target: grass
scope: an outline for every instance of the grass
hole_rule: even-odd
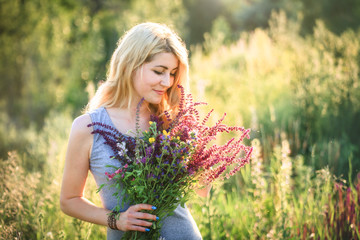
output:
[[[251,142],[256,149],[251,164],[247,166],[238,174],[234,177],[222,183],[214,184],[209,197],[205,199],[196,198],[188,203],[192,213],[199,227],[204,239],[342,239],[346,238],[359,239],[360,217],[360,174],[355,181],[348,182],[334,177],[327,168],[315,172],[311,167],[304,165],[303,156],[290,157],[289,144],[285,138],[282,145],[275,148],[269,165],[265,165],[259,139],[255,139]],[[1,239],[103,239],[105,235],[105,228],[80,221],[64,215],[59,209],[59,197],[61,176],[65,147],[61,147],[54,149],[48,148],[48,161],[45,165],[43,173],[37,172],[27,172],[23,167],[26,155],[20,155],[14,152],[10,153],[8,159],[1,161],[0,172],[0,185],[3,190],[0,196],[0,230]],[[86,189],[86,196],[100,205],[99,197],[96,193],[96,185],[90,176]],[[54,124],[39,135],[37,140],[50,135],[52,131],[60,130],[61,126],[56,126],[57,121],[55,117],[49,124]],[[66,138],[59,138],[57,142],[47,144],[58,146],[66,146]]]

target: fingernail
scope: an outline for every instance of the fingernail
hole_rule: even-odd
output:
[[[156,220],[159,220],[159,217],[156,217]]]
[[[154,210],[158,209],[154,206],[150,207]]]
[[[151,230],[147,228],[146,227],[145,231],[148,232]]]

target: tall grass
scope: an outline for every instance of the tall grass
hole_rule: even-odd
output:
[[[68,134],[71,124],[71,118],[67,112],[60,114],[52,113],[47,120],[43,129],[40,133],[36,133],[34,129],[27,132],[18,132],[17,136],[28,143],[24,151],[20,153],[14,152],[10,152],[8,158],[0,161],[0,239],[103,239],[105,235],[105,229],[91,224],[80,221],[64,215],[60,209],[59,201],[60,187]],[[98,204],[100,204],[99,198],[96,192],[96,185],[90,175],[86,188],[86,196]]]
[[[288,145],[285,139],[282,145],[277,147],[272,156],[270,165],[263,168],[260,152],[255,153],[251,166],[243,169],[242,174],[226,182],[223,186],[215,185],[212,190],[209,199],[205,200],[198,198],[192,205],[192,211],[205,239],[359,239],[360,221],[360,173],[354,185],[345,185],[343,180],[338,179],[330,173],[328,169],[323,169],[316,172],[303,164],[303,158],[299,156],[295,158],[289,157]],[[259,150],[258,140],[254,140],[253,145]],[[250,184],[244,179],[252,179]]]
[[[328,166],[333,173],[347,177],[348,169],[348,158],[353,155],[354,171],[360,171],[360,124],[360,84],[359,80],[360,32],[346,31],[340,36],[335,35],[326,29],[322,23],[318,22],[314,30],[314,35],[304,37],[299,34],[299,23],[287,21],[286,16],[282,13],[277,13],[270,22],[270,29],[266,30],[258,29],[250,33],[243,33],[238,41],[228,46],[217,43],[218,47],[205,51],[200,48],[194,48],[191,63],[192,90],[197,93],[198,97],[207,101],[217,111],[226,111],[229,116],[229,123],[244,125],[253,128],[253,137],[259,138],[264,148],[264,158],[268,165],[273,148],[280,143],[281,134],[286,134],[293,154],[304,154],[306,164],[311,164],[313,168],[318,169]],[[216,33],[212,36],[207,38],[210,46],[214,42],[221,41]]]
[[[241,173],[224,183],[214,185],[209,198],[205,199],[197,198],[189,203],[190,208],[198,224],[204,239],[343,239],[347,237],[353,239],[359,239],[360,219],[360,175],[357,176],[357,180],[348,184],[336,178],[326,169],[314,172],[311,167],[305,166],[302,157],[291,158],[287,141],[283,139],[283,144],[276,147],[271,158],[271,165],[263,165],[262,152],[260,141],[256,139],[251,142],[255,148],[255,153],[251,164],[243,169]],[[105,235],[105,228],[90,224],[68,217],[61,213],[58,202],[59,198],[61,172],[64,150],[60,148],[56,150],[50,150],[47,154],[57,156],[47,162],[47,168],[51,175],[38,172],[25,172],[20,154],[10,153],[7,160],[1,161],[0,174],[0,184],[2,191],[0,197],[0,237],[6,239],[103,239]],[[98,197],[95,192],[96,186],[92,180],[87,186],[87,196],[99,204]],[[48,132],[40,133],[38,140],[43,136],[50,136],[52,131],[58,127],[59,132],[62,126],[57,126],[54,120]],[[59,146],[65,146],[65,137],[62,144],[58,142]]]

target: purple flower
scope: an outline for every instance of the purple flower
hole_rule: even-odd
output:
[[[152,154],[152,148],[151,147],[147,147],[146,150],[146,154],[147,156],[151,156]]]
[[[152,178],[154,178],[154,174],[152,173],[148,174],[147,175],[147,179]]]
[[[172,112],[166,112],[160,117],[150,117],[157,124],[151,123],[149,132],[143,132],[144,140],[137,137],[131,141],[120,134],[116,134],[116,129],[106,126],[104,130],[94,128],[94,132],[103,136],[106,142],[114,151],[114,159],[118,159],[123,167],[121,169],[116,168],[115,175],[120,173],[122,178],[126,176],[127,180],[121,179],[116,175],[112,185],[117,184],[122,181],[124,185],[125,194],[130,202],[137,202],[152,201],[156,203],[173,199],[179,200],[187,195],[187,191],[198,177],[203,177],[206,184],[218,179],[223,179],[223,175],[227,173],[226,169],[230,168],[229,176],[232,175],[248,162],[250,158],[251,148],[242,144],[243,139],[249,136],[249,130],[239,127],[228,127],[222,123],[223,117],[214,126],[208,126],[207,122],[212,111],[208,113],[204,119],[200,120],[198,111],[195,107],[201,103],[193,102],[191,94],[186,95],[183,88],[179,87],[181,94],[179,108]],[[212,145],[218,133],[241,132],[241,138],[234,140],[230,140],[224,145]],[[137,109],[136,130],[140,132],[139,117],[140,104]],[[165,208],[179,205],[174,200],[170,200],[174,202],[164,204]],[[140,187],[134,188],[135,182],[143,182]],[[112,174],[106,173],[107,178],[112,179]],[[99,123],[91,126],[97,127],[104,126]],[[165,126],[161,120],[167,121]],[[153,201],[160,197],[159,201]],[[137,180],[133,183],[131,179]],[[153,141],[149,142],[150,137]]]

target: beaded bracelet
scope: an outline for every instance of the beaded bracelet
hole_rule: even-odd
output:
[[[110,213],[107,220],[108,220],[108,224],[109,228],[113,229],[114,230],[120,230],[117,228],[116,221],[116,215],[119,213],[115,211],[111,212],[113,213]]]

